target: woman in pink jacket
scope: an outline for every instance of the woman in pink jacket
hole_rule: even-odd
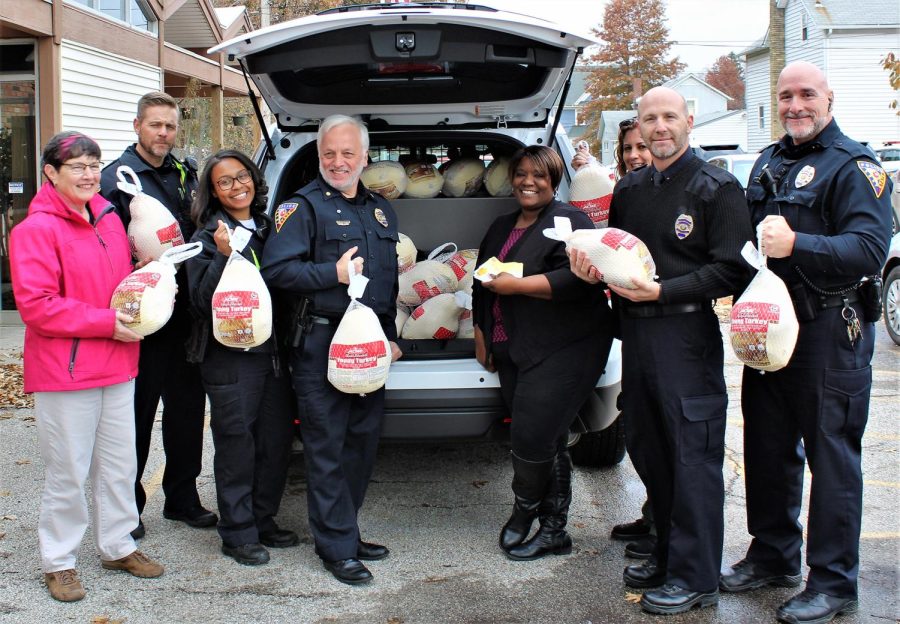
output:
[[[86,595],[75,571],[76,554],[89,522],[84,487],[87,476],[92,480],[94,536],[102,567],[145,577],[158,577],[164,568],[138,551],[129,532],[138,522],[134,490],[136,467],[133,395],[140,337],[122,324],[132,319],[108,307],[115,286],[132,270],[130,250],[124,228],[112,206],[98,194],[101,164],[99,147],[91,138],[76,132],[63,132],[50,139],[42,155],[42,170],[47,179],[30,204],[28,217],[12,230],[10,259],[15,300],[25,325],[24,368],[25,393],[34,393],[36,421],[45,476],[38,531],[44,579],[52,597],[62,601],[78,601]]]

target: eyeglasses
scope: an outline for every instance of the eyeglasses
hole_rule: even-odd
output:
[[[638,121],[637,116],[632,118],[626,119],[619,122],[619,128],[621,129],[628,130],[633,128],[637,125]]]
[[[74,176],[82,176],[88,168],[94,175],[100,172],[102,168],[102,163],[98,162],[89,164],[81,163],[63,163],[60,167],[68,167]]]
[[[243,184],[249,183],[252,179],[252,174],[247,170],[245,169],[238,172],[236,176],[223,176],[216,181],[216,186],[220,189],[224,191],[228,190],[232,188],[235,180]]]

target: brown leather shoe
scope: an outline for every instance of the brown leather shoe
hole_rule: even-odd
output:
[[[85,597],[86,593],[74,569],[63,570],[44,574],[44,579],[51,596],[58,601],[67,602],[79,601]]]
[[[104,569],[115,570],[123,570],[137,577],[146,578],[155,578],[161,576],[164,572],[164,567],[151,559],[140,551],[137,550],[122,559],[112,561],[102,560],[101,565]]]

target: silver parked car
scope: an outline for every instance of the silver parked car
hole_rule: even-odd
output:
[[[900,233],[895,233],[892,238],[887,260],[883,270],[883,317],[888,332],[895,344],[900,345]]]
[[[550,22],[480,6],[426,3],[421,5],[389,4],[342,7],[248,33],[212,49],[241,64],[277,119],[256,158],[270,189],[270,209],[317,176],[316,131],[321,120],[334,112],[360,117],[369,127],[371,160],[445,162],[452,148],[486,162],[530,144],[548,145],[559,151],[565,163],[570,162],[574,149],[558,121],[567,82],[582,50],[596,42]],[[499,379],[475,362],[473,339],[401,340],[404,357],[392,365],[386,389],[385,437],[413,439],[444,438],[479,438],[508,432],[508,416],[499,391]],[[400,198],[392,201],[402,231],[414,241],[421,255],[449,240],[462,249],[477,247],[489,224],[498,216],[519,209],[512,197],[491,197],[484,191],[473,197]],[[583,407],[570,436],[573,459],[583,465],[611,465],[624,457],[624,426],[616,405],[621,376],[620,344],[615,341],[606,369],[590,401]],[[568,171],[558,194],[565,199],[573,172]]]

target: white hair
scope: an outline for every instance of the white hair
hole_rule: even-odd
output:
[[[363,152],[367,152],[369,148],[369,135],[366,127],[359,119],[341,114],[336,114],[329,116],[322,121],[318,130],[317,137],[317,144],[321,145],[323,136],[335,127],[347,124],[355,126],[359,130],[361,144]]]

